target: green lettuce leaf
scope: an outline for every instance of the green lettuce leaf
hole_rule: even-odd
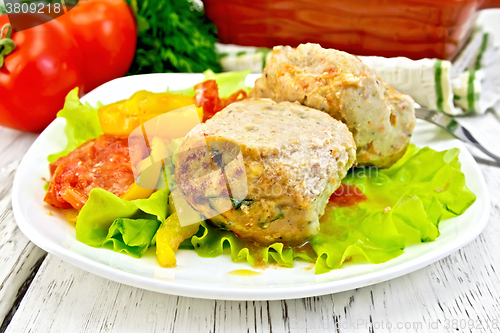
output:
[[[218,86],[219,91],[219,95],[221,98],[225,98],[238,91],[241,89],[247,91],[251,89],[245,84],[245,80],[247,76],[250,72],[250,70],[240,71],[235,71],[219,73],[215,73],[210,70],[204,71],[205,80],[215,80]]]
[[[116,252],[125,252],[137,257],[141,256],[154,241],[154,236],[160,224],[164,222],[167,214],[169,190],[161,190],[154,192],[149,198],[130,201],[124,200],[109,192],[95,187],[90,193],[89,197],[79,214],[76,225],[76,236],[79,241],[88,245],[96,247],[111,245]]]
[[[58,112],[57,117],[65,118],[66,122],[65,129],[64,129],[67,140],[66,147],[60,152],[48,156],[48,162],[55,162],[59,157],[65,156],[70,152],[89,140],[97,137],[103,133],[99,120],[97,110],[100,107],[94,108],[87,103],[83,104],[80,101],[78,95],[78,87],[70,91],[66,97],[64,106],[62,110]]]
[[[363,191],[368,199],[354,207],[338,207],[334,209],[328,209],[322,219],[320,232],[311,240],[311,244],[318,256],[316,264],[316,273],[322,273],[341,267],[345,261],[355,256],[360,256],[372,263],[382,263],[401,255],[406,245],[410,243],[434,241],[439,235],[439,223],[445,215],[454,216],[462,214],[476,199],[475,194],[466,187],[464,174],[460,171],[459,150],[455,149],[439,152],[427,147],[419,149],[412,145],[400,161],[388,169],[363,168],[355,170],[344,179],[343,183],[354,184]]]
[[[191,242],[196,252],[203,257],[215,257],[229,251],[233,261],[246,261],[252,265],[258,265],[273,262],[285,267],[292,267],[294,259],[300,258],[309,261],[316,261],[315,272],[319,274],[338,268],[351,259],[366,260],[372,263],[383,263],[402,254],[407,244],[434,241],[439,235],[439,222],[446,216],[454,216],[462,214],[477,198],[466,186],[464,174],[460,170],[459,149],[437,152],[427,147],[419,149],[411,145],[404,156],[390,168],[382,170],[371,168],[354,169],[342,182],[348,184],[354,184],[364,192],[368,200],[351,207],[337,207],[329,206],[321,220],[321,231],[309,241],[318,258],[312,257],[306,253],[294,253],[292,249],[276,243],[266,247],[258,248],[249,245],[231,232],[219,230],[207,222],[201,224],[203,231],[192,237]]]
[[[154,236],[160,225],[160,221],[153,219],[124,219],[120,218],[115,220],[109,229],[108,235],[102,245],[102,246],[111,245],[112,249],[117,252],[123,252],[137,258],[141,257],[146,251],[152,242]]]
[[[292,248],[285,248],[282,243],[276,243],[266,247],[253,247],[250,249],[245,241],[229,231],[223,231],[215,228],[206,221],[202,221],[201,226],[202,234],[193,236],[191,240],[193,246],[198,255],[202,257],[216,257],[224,253],[226,248],[230,248],[231,259],[236,262],[243,261],[247,261],[253,266],[265,264],[269,262],[276,262],[278,265],[286,267],[293,267],[293,261],[294,257]]]

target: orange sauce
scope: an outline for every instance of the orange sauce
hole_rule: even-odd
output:
[[[332,195],[329,200],[333,205],[340,207],[346,207],[355,205],[367,200],[367,198],[364,194],[356,185],[348,184],[341,184],[337,189]]]

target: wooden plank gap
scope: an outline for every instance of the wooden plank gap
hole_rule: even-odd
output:
[[[5,317],[0,327],[0,333],[4,333],[11,321],[27,291],[37,273],[47,254],[41,256],[32,268],[30,273],[20,287],[17,292],[16,297],[12,306]]]

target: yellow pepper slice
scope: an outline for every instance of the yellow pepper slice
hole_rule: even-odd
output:
[[[120,101],[101,107],[98,111],[100,122],[104,133],[124,138],[128,137],[131,132],[145,122],[157,116],[195,103],[194,98],[183,95],[168,93],[154,93],[143,90],[135,93],[128,99]]]
[[[199,223],[181,227],[177,214],[178,213],[174,213],[168,217],[158,230],[156,234],[156,248],[157,260],[160,266],[165,267],[174,267],[176,264],[175,252],[178,248],[182,241],[194,235],[198,230],[200,225]]]
[[[153,162],[157,162],[162,160],[164,155],[165,157],[166,145],[159,137],[154,137],[151,143],[151,151],[150,156],[139,162],[137,165],[132,167],[135,168],[134,174],[139,174],[139,185],[136,181],[126,193],[121,196],[122,199],[127,200],[143,199],[147,198],[155,191],[158,180],[159,179],[162,165],[159,163],[153,164]]]
[[[141,136],[145,135],[149,138],[160,137],[165,140],[172,140],[182,138],[193,128],[200,123],[199,113],[194,104],[174,110],[173,110],[161,115],[156,116],[148,121],[143,123],[141,127],[135,129],[130,135],[133,136]]]
[[[149,198],[154,191],[154,189],[149,189],[141,187],[135,183],[134,183],[126,193],[121,196],[122,199],[130,201],[132,200]]]
[[[172,194],[169,194],[168,211],[168,215],[172,215],[172,214],[176,213],[176,209],[174,204]]]

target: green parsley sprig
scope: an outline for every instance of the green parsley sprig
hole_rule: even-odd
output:
[[[135,57],[128,74],[179,72],[202,72],[208,69],[219,72],[221,68],[215,51],[216,33],[216,27],[208,20],[200,6],[188,0],[127,0],[136,16],[138,31],[138,37]]]

